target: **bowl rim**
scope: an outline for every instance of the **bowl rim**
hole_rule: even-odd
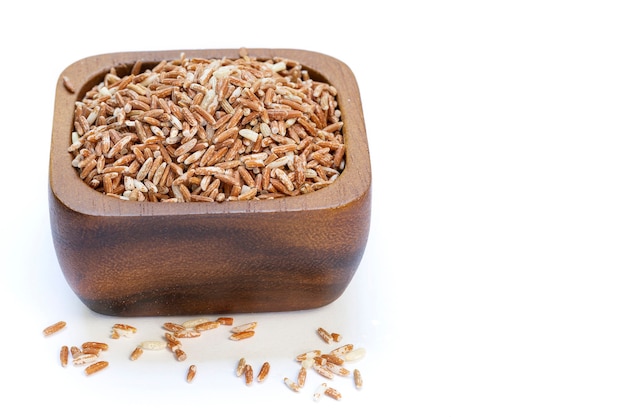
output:
[[[72,157],[68,150],[72,130],[74,105],[85,91],[85,85],[113,67],[132,64],[137,61],[150,62],[178,59],[183,54],[187,57],[220,58],[239,58],[240,49],[201,49],[117,52],[90,56],[72,63],[59,75],[56,91],[49,166],[49,196],[72,211],[92,216],[128,216],[214,214],[263,212],[281,212],[338,208],[352,203],[365,197],[371,185],[371,172],[369,151],[358,85],[351,69],[343,62],[333,57],[316,52],[297,49],[263,49],[247,48],[248,55],[265,59],[276,57],[296,60],[308,69],[318,73],[337,89],[338,105],[342,112],[343,134],[346,145],[346,163],[343,171],[331,185],[307,194],[264,200],[183,203],[133,202],[110,197],[94,190],[80,179],[71,163]],[[73,93],[65,88],[64,82],[65,76],[75,88]]]

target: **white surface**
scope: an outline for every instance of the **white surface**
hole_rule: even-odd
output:
[[[403,406],[406,414],[424,416],[616,416],[625,414],[626,352],[625,326],[626,174],[626,14],[619,1],[544,1],[461,1],[411,2],[358,3],[358,10],[341,2],[167,2],[47,2],[37,6],[20,1],[2,14],[13,26],[3,25],[2,83],[4,210],[2,225],[0,308],[5,320],[2,356],[3,405],[19,404],[21,416],[47,407],[68,415],[191,415],[272,411],[275,415],[353,415]],[[258,338],[230,343],[223,332],[189,345],[189,360],[179,364],[166,354],[147,353],[136,363],[126,358],[137,339],[110,340],[110,369],[86,379],[79,369],[59,367],[57,358],[59,345],[106,338],[112,324],[121,320],[136,325],[146,336],[160,334],[161,318],[122,320],[96,315],[83,306],[66,285],[55,258],[48,225],[47,164],[56,78],[67,65],[86,56],[115,51],[239,47],[305,48],[335,56],[351,66],[360,85],[373,168],[374,190],[371,235],[361,267],[344,295],[329,307],[307,312],[236,316],[237,322],[259,321]],[[307,393],[293,394],[282,383],[283,376],[296,377],[292,354],[322,344],[313,332],[318,325],[344,334],[345,340],[367,348],[369,354],[358,364],[366,383],[360,393],[344,380],[335,381],[345,399],[314,403],[310,396],[318,379],[310,377]],[[266,359],[273,365],[268,381],[248,388],[232,374],[240,355],[259,365]],[[41,335],[44,326],[65,319],[69,328],[49,339]],[[191,385],[184,381],[186,366],[196,362],[199,374]]]

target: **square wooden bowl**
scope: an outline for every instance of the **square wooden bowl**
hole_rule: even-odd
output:
[[[152,63],[180,58],[182,52],[188,57],[216,58],[240,56],[238,49],[111,53],[89,57],[71,64],[59,77],[56,94],[49,167],[49,203],[52,237],[60,266],[69,285],[86,306],[98,313],[117,316],[154,316],[287,311],[317,308],[333,302],[345,291],[360,263],[369,233],[371,201],[371,173],[369,152],[359,90],[352,71],[341,61],[320,53],[286,49],[249,49],[250,56],[266,59],[278,56],[298,61],[315,77],[337,88],[346,149],[344,170],[330,186],[308,194],[268,200],[172,203],[125,201],[101,194],[84,183],[71,163],[73,158],[68,149],[73,128],[74,105],[113,67],[128,73],[135,62]],[[74,86],[74,92],[64,86],[64,78]]]

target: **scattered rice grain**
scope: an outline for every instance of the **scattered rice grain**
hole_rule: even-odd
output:
[[[243,373],[244,375],[246,385],[251,385],[254,379],[253,369],[251,365],[246,363]]]
[[[270,366],[269,362],[264,362],[261,368],[257,377],[257,382],[262,382],[266,379],[268,375],[270,370]]]
[[[255,335],[255,331],[249,330],[247,331],[246,331],[234,333],[229,337],[231,340],[238,341],[250,338],[254,336]]]
[[[239,361],[236,369],[236,373],[237,377],[238,377],[242,376],[245,368],[246,362],[245,358],[241,357]]]
[[[195,377],[197,372],[197,368],[196,365],[191,365],[189,366],[187,374],[186,379],[188,383],[191,383]]]
[[[138,346],[132,351],[132,352],[130,356],[130,360],[134,361],[138,359],[143,353],[143,351],[142,347]]]
[[[63,85],[66,90],[70,93],[75,93],[75,89],[69,77],[64,75],[62,78]]]
[[[257,322],[251,322],[249,323],[243,324],[232,328],[231,327],[230,332],[235,333],[240,333],[246,331],[254,330],[257,326]]]
[[[100,361],[93,363],[85,368],[85,374],[89,376],[106,368],[110,364],[106,361]]]
[[[355,386],[357,389],[361,389],[363,384],[362,376],[360,370],[358,369],[354,369],[353,372],[353,374]]]
[[[45,328],[43,331],[44,336],[49,336],[56,333],[67,326],[65,321],[59,321]]]
[[[324,394],[336,400],[341,400],[342,396],[340,392],[334,388],[328,386],[324,392]]]
[[[331,335],[328,331],[321,327],[320,326],[317,330],[318,335],[327,343],[331,343],[333,340],[332,336]]]
[[[69,350],[68,346],[65,345],[61,347],[60,354],[60,361],[62,366],[65,367],[67,366],[68,362],[69,354]]]
[[[293,391],[296,392],[300,392],[300,386],[289,378],[285,376],[284,381],[285,385]]]

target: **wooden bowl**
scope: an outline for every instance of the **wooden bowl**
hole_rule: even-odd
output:
[[[360,263],[369,233],[371,201],[371,172],[368,146],[358,86],[351,70],[339,60],[314,52],[284,49],[249,49],[249,55],[261,58],[283,57],[299,61],[313,76],[329,83],[337,89],[346,149],[345,169],[331,186],[307,194],[269,200],[176,203],[123,201],[97,192],[82,181],[71,163],[73,157],[68,151],[73,125],[74,104],[113,67],[129,68],[137,61],[148,63],[177,59],[183,53],[188,57],[220,58],[225,57],[237,58],[240,51],[233,49],[112,53],[87,58],[74,63],[63,71],[57,84],[49,169],[49,202],[52,237],[61,269],[70,287],[87,307],[101,314],[119,316],[153,316],[286,311],[318,308],[334,301],[345,291]],[[75,89],[68,88],[64,81],[69,81]]]

